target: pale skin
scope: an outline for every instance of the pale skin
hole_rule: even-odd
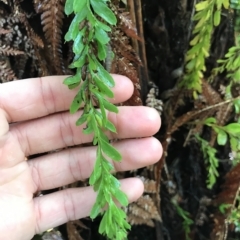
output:
[[[76,127],[75,122],[81,113],[70,115],[68,111],[71,102],[76,93],[76,89],[71,91],[62,84],[64,76],[48,77],[22,80],[0,85],[0,239],[23,240],[29,240],[36,234],[69,221],[82,218],[88,216],[95,200],[96,194],[91,187],[65,189],[57,192],[39,197],[33,197],[36,192],[60,187],[89,177],[93,169],[95,158],[95,147],[85,147],[65,148],[71,146],[89,142],[93,137],[82,134],[82,127]],[[140,168],[157,162],[161,157],[162,149],[158,140],[152,137],[160,128],[160,118],[157,112],[153,109],[142,107],[120,107],[117,115],[112,113],[108,114],[109,119],[114,123],[117,129],[117,134],[108,134],[110,138],[117,138],[121,140],[113,144],[123,156],[122,162],[113,164],[116,171],[125,171]],[[133,85],[125,76],[113,75],[116,85],[113,89],[115,96],[110,102],[117,103],[127,100],[133,92]],[[121,181],[121,188],[127,195],[130,202],[137,200],[143,194],[143,183],[138,178],[129,178]],[[27,161],[26,157],[34,154],[47,152],[62,148],[66,149],[55,152]]]

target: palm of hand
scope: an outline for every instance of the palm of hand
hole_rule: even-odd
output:
[[[62,83],[64,77],[47,77],[42,79],[32,79],[0,85],[0,222],[0,239],[23,240],[29,240],[36,234],[69,221],[88,216],[95,201],[96,194],[91,187],[67,189],[40,197],[33,198],[35,192],[60,187],[89,177],[94,166],[96,147],[72,148],[43,156],[26,162],[25,156],[46,152],[91,141],[92,136],[82,135],[82,129],[75,126],[77,116],[66,112],[76,92],[68,90]],[[109,120],[113,122],[117,129],[118,135],[114,136],[109,133],[110,138],[117,138],[122,140],[114,144],[123,157],[123,161],[114,165],[116,171],[125,171],[143,167],[159,160],[161,155],[161,147],[159,142],[150,136],[158,131],[160,124],[159,116],[155,110],[144,107],[121,107],[118,115],[108,114]],[[124,77],[115,75],[116,86],[113,90],[115,95],[114,103],[125,101],[130,97],[133,89],[131,82]],[[143,191],[143,184],[139,179],[132,178],[121,180],[121,189],[126,192],[130,202],[139,198]]]
[[[1,239],[31,239],[35,232],[36,224],[35,205],[34,207],[33,195],[36,190],[30,168],[25,159],[25,156],[17,139],[17,138],[8,132],[1,144],[0,155],[0,159],[4,161],[0,165],[1,170],[0,171],[1,175],[0,182],[0,212],[2,217],[0,219],[0,227]]]

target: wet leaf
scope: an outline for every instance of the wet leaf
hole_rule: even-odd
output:
[[[118,113],[118,108],[113,104],[104,99],[103,102],[104,107],[108,110],[112,112]]]
[[[107,44],[110,40],[110,39],[107,33],[101,28],[96,28],[95,34],[95,38],[102,44],[104,45]]]
[[[75,0],[66,0],[64,11],[65,11],[66,15],[70,15],[73,11],[73,1]]]
[[[238,123],[231,123],[225,126],[224,127],[225,131],[229,132],[228,133],[236,135],[236,134],[240,134],[240,124]]]
[[[116,131],[117,133],[116,128],[113,123],[111,123],[108,119],[105,125],[106,129],[110,130],[112,132],[116,133]]]
[[[100,142],[102,149],[102,150],[107,156],[116,161],[121,161],[122,158],[119,152],[110,144],[102,139],[101,138]]]
[[[220,130],[217,136],[217,141],[219,145],[225,145],[227,141],[228,138],[227,133],[221,130]]]
[[[82,101],[81,92],[78,92],[73,101],[70,107],[70,113],[72,114],[78,111],[82,103]]]
[[[98,0],[90,0],[91,5],[95,13],[98,15],[111,25],[115,25],[117,22],[116,16],[114,14],[107,6],[106,4]]]
[[[87,0],[74,0],[73,7],[74,12],[76,13],[81,12],[86,5],[87,4]]]
[[[113,193],[116,198],[122,206],[127,206],[128,204],[128,200],[127,195],[123,192],[120,190],[118,189]]]
[[[76,125],[78,126],[84,123],[85,122],[86,122],[88,115],[89,114],[82,114],[80,118],[76,121]]]

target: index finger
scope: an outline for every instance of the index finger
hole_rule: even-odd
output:
[[[63,84],[63,80],[67,77],[65,76],[48,76],[50,77],[35,78],[27,79],[19,81],[15,81],[6,83],[0,85],[0,108],[4,110],[7,116],[8,122],[14,122],[28,120],[37,118],[41,117],[57,112],[68,110],[72,101],[78,90],[76,89],[70,90]],[[114,98],[110,101],[113,103],[119,103],[124,101],[128,99],[131,95],[133,91],[133,86],[130,80],[123,76],[117,75],[113,75],[116,84],[114,88],[112,89],[114,93]]]

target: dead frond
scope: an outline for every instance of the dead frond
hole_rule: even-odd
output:
[[[156,206],[153,200],[149,195],[144,195],[146,196],[141,196],[136,202],[129,205],[128,210],[128,218],[129,222],[133,225],[140,225],[145,224],[151,227],[154,227],[154,220],[160,221],[161,219]]]
[[[67,223],[67,229],[69,240],[84,240],[80,235],[81,229],[89,229],[79,220],[75,220],[77,221],[72,221]]]
[[[222,239],[220,240],[226,239],[227,234],[228,230],[228,226],[227,219],[230,213],[232,208],[235,206],[240,189],[240,164],[237,164],[231,171],[226,174],[225,178],[225,182],[222,187],[222,191],[219,193],[214,201],[214,205],[216,206],[220,206],[222,204],[229,204],[229,206],[233,206],[226,209],[225,214],[221,213],[218,209],[215,213],[213,217],[214,224],[214,228],[212,231],[211,236],[211,240],[217,240]]]
[[[41,21],[45,35],[45,38],[47,42],[47,45],[48,51],[50,50],[52,54],[52,62],[55,69],[56,74],[64,74],[65,72],[62,55],[62,29],[64,14],[64,5],[65,1],[63,0],[34,0],[35,9],[37,13],[41,13]],[[38,41],[36,38],[35,39]]]

